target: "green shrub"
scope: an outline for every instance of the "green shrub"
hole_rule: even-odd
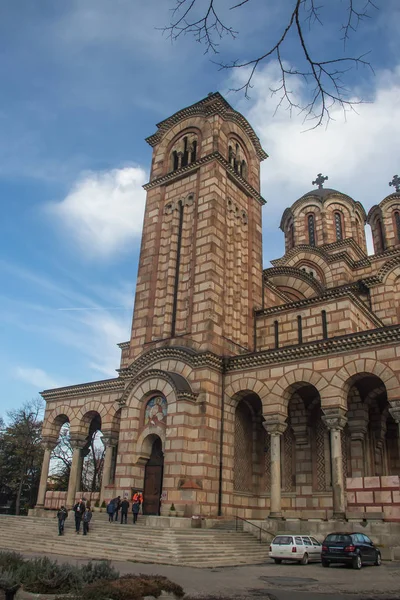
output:
[[[74,592],[80,590],[83,585],[83,581],[80,567],[65,564],[60,565],[55,561],[53,561],[46,557],[35,559],[27,561],[16,571],[16,575],[26,590],[35,593],[49,594]]]
[[[174,504],[175,503],[172,503],[170,509],[170,511],[175,511],[176,510]]]
[[[94,506],[97,508],[100,506],[100,503],[98,498],[95,502]]]
[[[5,570],[0,570],[0,589],[4,591],[9,595],[15,594],[20,586],[18,579],[13,571]]]
[[[101,508],[106,508],[106,503],[104,499],[101,505]]]
[[[19,567],[24,563],[24,559],[22,555],[18,553],[9,551],[0,552],[0,569],[2,570],[13,571]]]
[[[113,581],[103,582],[96,582],[85,587],[82,592],[82,600],[140,600],[146,596],[153,596],[157,598],[161,595],[161,591],[173,592],[181,597],[185,594],[179,585],[169,581],[166,577],[142,575],[137,576],[127,575]]]
[[[107,581],[115,580],[119,578],[119,572],[112,567],[110,561],[103,560],[105,561],[94,562],[90,562],[85,565],[81,566],[81,576],[84,584],[90,584],[96,581],[103,580],[109,580]]]

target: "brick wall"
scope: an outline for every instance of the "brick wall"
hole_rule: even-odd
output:
[[[400,521],[400,480],[399,476],[383,476],[379,477],[363,477],[347,478],[346,482],[347,494],[347,509],[349,513],[364,512],[367,518],[368,513],[382,513],[385,520],[390,521]]]

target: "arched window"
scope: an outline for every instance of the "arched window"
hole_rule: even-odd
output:
[[[376,223],[378,236],[379,246],[378,252],[383,252],[385,249],[385,244],[384,239],[383,228],[381,219],[377,219]]]
[[[228,161],[230,165],[236,173],[244,178],[248,177],[247,176],[247,165],[244,159],[244,153],[240,145],[235,141],[231,139],[228,149]]]
[[[288,231],[288,248],[289,250],[293,248],[294,246],[294,226],[292,222],[289,226]]]
[[[309,214],[311,215],[308,215],[308,229],[309,245],[311,246],[315,246],[315,240],[316,242],[315,233],[315,219],[313,214]]]
[[[343,239],[343,233],[342,214],[339,212],[335,212],[334,215],[335,222],[336,240],[338,240],[338,241]]]
[[[175,145],[171,153],[170,166],[171,170],[174,171],[180,169],[189,165],[195,162],[197,158],[197,140],[194,134],[185,136],[179,140]]]
[[[396,234],[397,238],[397,242],[400,243],[400,213],[399,211],[395,211],[394,215]]]

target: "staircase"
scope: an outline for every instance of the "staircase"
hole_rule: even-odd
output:
[[[201,567],[215,567],[263,563],[267,560],[269,547],[266,543],[261,544],[249,533],[231,530],[201,529],[166,529],[145,526],[143,523],[122,525],[118,523],[109,523],[95,513],[90,526],[90,534],[86,536],[76,534],[74,528],[74,518],[72,513],[67,520],[64,536],[58,536],[58,520],[40,517],[19,517],[7,515],[0,515],[0,551],[5,549],[25,553],[30,552],[48,554],[55,554],[93,559],[102,559]]]

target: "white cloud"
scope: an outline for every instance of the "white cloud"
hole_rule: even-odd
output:
[[[48,209],[68,235],[70,240],[82,250],[88,258],[108,258],[118,254],[127,249],[141,234],[145,201],[145,193],[142,187],[146,180],[146,173],[141,167],[127,167],[101,172],[86,172],[79,178],[63,201],[48,205]]]
[[[29,367],[22,367],[18,366],[20,367],[16,367],[14,373],[16,378],[26,382],[39,390],[55,388],[60,386],[61,384],[54,379],[43,370],[39,368]]]
[[[309,125],[303,123],[303,116],[294,114],[291,119],[288,110],[281,109],[274,115],[278,100],[276,96],[271,96],[270,88],[276,87],[280,75],[276,63],[272,63],[258,74],[251,94],[253,99],[250,103],[240,102],[239,109],[244,112],[260,138],[263,146],[270,156],[262,166],[262,191],[268,202],[266,213],[278,223],[283,209],[312,188],[311,183],[319,172],[329,176],[326,186],[342,191],[362,203],[367,211],[373,204],[378,203],[392,191],[387,183],[398,170],[398,141],[400,133],[400,67],[379,73],[376,78],[376,85],[371,95],[373,101],[357,106],[357,113],[349,112],[345,121],[342,110],[338,107],[331,111],[332,120],[326,129],[322,127],[311,131],[304,131]],[[292,86],[300,102],[306,98],[306,91],[302,81],[294,81]],[[246,74],[238,72],[235,76],[242,79]]]

